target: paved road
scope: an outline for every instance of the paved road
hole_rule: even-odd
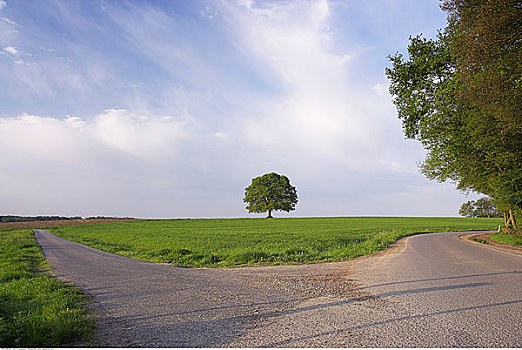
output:
[[[113,255],[61,239],[42,230],[35,230],[36,236],[57,277],[74,283],[93,297],[99,328],[95,346],[198,347],[411,347],[522,347],[522,256],[460,241],[455,233],[428,234],[410,237],[388,253],[351,262],[297,266],[257,267],[227,269],[188,269],[137,261]]]

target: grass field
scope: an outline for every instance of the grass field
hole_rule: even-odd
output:
[[[221,267],[254,264],[289,264],[318,262],[339,261],[373,253],[384,248],[401,237],[417,233],[495,229],[501,223],[501,219],[453,218],[417,218],[353,217],[351,218],[307,218],[263,219],[198,219],[176,220],[151,220],[58,228],[51,230],[58,236],[116,254],[147,261],[168,263],[189,267]]]
[[[517,235],[512,235],[500,233],[496,233],[492,235],[490,239],[497,242],[502,243],[514,245],[522,245],[522,237]]]
[[[36,241],[32,230],[10,230],[2,229],[0,233],[0,347],[55,347],[79,340],[87,340],[92,336],[93,322],[88,316],[84,306],[87,301],[86,297],[77,289],[69,285],[63,284],[41,272],[47,268],[45,261],[40,248]]]

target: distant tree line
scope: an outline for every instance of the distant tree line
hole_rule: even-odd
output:
[[[492,199],[487,197],[483,197],[475,201],[470,201],[463,203],[459,211],[459,215],[466,217],[481,217],[494,218],[503,217],[503,212],[499,211]]]
[[[0,216],[0,222],[17,222],[38,221],[47,221],[68,220],[78,220],[83,218],[78,216],[74,217],[50,216],[36,216],[32,217],[28,216],[15,216],[9,215],[7,216]]]
[[[90,216],[92,217],[87,217],[85,218],[89,220],[94,219],[133,219],[135,218],[129,217],[118,217],[108,216],[110,217],[104,216]]]

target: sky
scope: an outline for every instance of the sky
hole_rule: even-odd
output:
[[[251,0],[173,1],[28,1],[0,0],[0,215],[128,216],[144,218],[261,217],[265,214],[248,214],[243,201],[244,191],[253,178],[272,171],[287,176],[298,191],[299,202],[292,213],[273,213],[280,217],[333,216],[457,216],[461,203],[476,197],[458,192],[453,184],[428,181],[417,168],[426,154],[419,142],[405,139],[388,87],[384,69],[390,65],[387,55],[406,51],[409,35],[422,34],[430,39],[446,24],[446,17],[436,0],[255,1]]]

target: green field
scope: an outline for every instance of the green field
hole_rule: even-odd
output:
[[[51,231],[61,237],[106,251],[132,258],[154,262],[160,262],[189,267],[223,267],[253,264],[290,264],[337,261],[349,259],[370,254],[385,248],[401,237],[417,233],[497,229],[502,219],[470,218],[397,218],[375,217],[352,217],[350,218],[295,218],[273,219],[209,219],[151,220],[55,228]]]
[[[37,243],[32,230],[14,230],[2,229],[0,233],[0,347],[55,347],[64,345],[80,340],[87,340],[91,338],[94,324],[88,315],[84,307],[87,301],[86,297],[77,289],[69,285],[63,284],[42,272],[47,266],[41,251],[40,247]]]

